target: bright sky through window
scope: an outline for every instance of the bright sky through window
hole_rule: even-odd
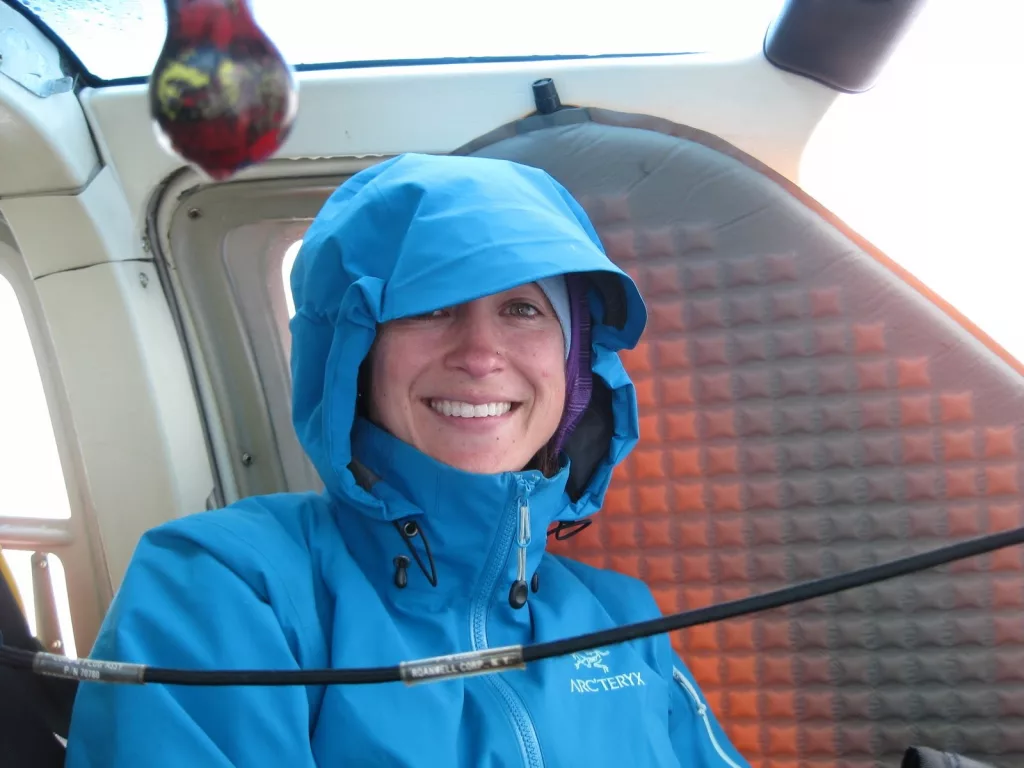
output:
[[[782,0],[631,0],[627,14],[620,3],[591,3],[583,0],[517,0],[514,4],[463,0],[377,0],[370,2],[339,0],[249,0],[258,21],[291,64],[448,58],[612,54],[676,53],[757,49]],[[104,79],[149,76],[160,52],[167,27],[163,0],[16,0],[31,9],[63,39],[95,76]]]

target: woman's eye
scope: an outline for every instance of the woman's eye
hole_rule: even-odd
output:
[[[525,302],[517,302],[512,304],[509,309],[511,314],[518,317],[534,317],[540,314],[539,309],[533,305]]]

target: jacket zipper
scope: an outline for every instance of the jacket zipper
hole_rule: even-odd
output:
[[[497,550],[499,554],[491,563],[481,590],[471,608],[470,615],[471,642],[473,651],[488,648],[486,629],[488,607],[499,579],[505,559],[500,553],[510,553],[513,546],[517,549],[517,566],[521,563],[520,569],[525,571],[525,545],[521,542],[529,543],[529,495],[533,485],[519,479],[519,491],[511,510],[507,511],[503,523],[502,537]],[[530,768],[544,768],[537,732],[520,697],[501,675],[487,675],[484,680],[494,688],[506,706],[512,727],[519,741],[524,764]]]
[[[530,513],[528,500],[524,497],[517,502],[519,508],[518,525],[518,538],[516,543],[517,551],[517,582],[526,583],[527,558],[528,548],[531,542]]]
[[[684,688],[695,703],[698,716],[702,719],[709,738],[715,750],[724,763],[731,768],[742,768],[732,758],[727,755],[716,738],[707,714],[707,708],[701,700],[695,688],[677,667],[673,667],[673,679]]]

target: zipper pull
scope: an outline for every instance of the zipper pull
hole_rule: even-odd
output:
[[[519,610],[526,605],[528,597],[528,587],[525,580],[516,580],[511,587],[509,597],[509,602],[512,608]]]
[[[519,509],[519,532],[517,544],[520,549],[526,549],[531,542],[530,510],[528,501],[524,498],[520,500]]]
[[[510,587],[509,602],[514,609],[520,609],[525,606],[529,593],[529,589],[526,579],[526,564],[527,549],[531,541],[530,512],[528,499],[525,493],[518,499],[518,522],[517,555],[517,578]]]

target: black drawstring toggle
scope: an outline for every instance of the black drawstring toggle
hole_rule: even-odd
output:
[[[408,583],[408,578],[407,569],[410,563],[409,558],[401,555],[395,557],[393,561],[396,568],[394,579],[395,586],[401,589],[405,588]]]

